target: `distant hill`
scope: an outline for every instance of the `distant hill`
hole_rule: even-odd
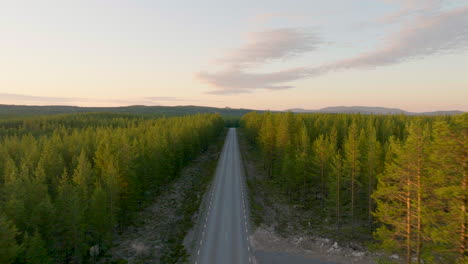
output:
[[[296,113],[350,113],[373,114],[396,114],[417,115],[452,115],[464,113],[463,111],[453,110],[455,111],[446,111],[424,112],[410,112],[406,111],[396,108],[374,107],[358,106],[340,106],[336,107],[328,107],[320,109],[314,110],[310,110],[298,108],[287,110]]]
[[[99,112],[121,113],[151,115],[156,115],[175,116],[202,113],[219,113],[225,117],[239,117],[253,110],[245,109],[217,108],[213,107],[193,106],[140,106],[140,105],[120,107],[87,107],[65,106],[36,106],[14,105],[0,105],[0,117],[29,116],[42,115],[80,113]]]
[[[249,112],[259,110],[243,109],[220,108],[199,106],[143,106],[139,105],[120,107],[88,107],[66,106],[37,106],[15,105],[4,105],[0,104],[0,117],[11,117],[62,114],[78,113],[103,112],[127,114],[145,115],[176,116],[203,113],[219,113],[224,117],[240,117]],[[297,113],[350,113],[373,114],[395,114],[418,115],[451,115],[465,113],[461,111],[441,111],[417,113],[413,112],[409,112],[396,108],[353,106],[348,107],[344,106],[328,107],[316,110],[310,110],[297,108],[288,110]]]

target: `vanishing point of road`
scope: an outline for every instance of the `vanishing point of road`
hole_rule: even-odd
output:
[[[195,252],[194,261],[195,264],[233,264],[254,263],[253,252],[249,242],[249,232],[248,213],[244,188],[245,184],[241,159],[235,128],[230,128],[226,138],[218,164],[212,189],[207,198],[207,211],[201,220],[201,231]]]

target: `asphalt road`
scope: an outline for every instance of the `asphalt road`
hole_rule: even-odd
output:
[[[195,264],[231,264],[254,263],[253,253],[249,241],[249,231],[247,203],[245,199],[244,182],[243,171],[237,138],[236,129],[230,128],[226,138],[217,168],[214,183],[211,191],[208,197],[208,206],[207,211],[202,220],[201,232],[199,236],[198,249],[194,258]]]

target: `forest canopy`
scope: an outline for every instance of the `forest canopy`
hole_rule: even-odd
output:
[[[252,112],[241,118],[241,125],[250,143],[259,150],[268,179],[287,195],[292,203],[301,205],[306,210],[314,210],[317,214],[317,225],[333,223],[337,234],[347,234],[352,237],[365,237],[373,235],[379,246],[389,252],[405,255],[405,263],[468,263],[467,234],[467,216],[468,124],[468,114],[449,116],[419,117],[400,115],[320,114],[262,113]]]
[[[160,192],[168,184],[178,177],[183,167],[205,149],[223,130],[224,122],[219,114],[200,114],[180,117],[162,118],[146,118],[124,114],[99,113],[46,116],[34,118],[0,120],[0,237],[0,263],[84,263],[93,255],[97,255],[110,245],[113,235],[130,222],[135,213],[142,209],[150,198]]]

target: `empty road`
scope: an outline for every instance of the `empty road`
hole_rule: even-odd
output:
[[[254,263],[253,254],[249,242],[249,233],[247,203],[245,199],[244,182],[243,171],[237,138],[236,129],[230,128],[226,138],[217,168],[214,183],[211,190],[208,195],[207,206],[207,210],[205,214],[201,219],[201,230],[194,258],[194,263],[199,264],[209,264],[213,263],[233,264]]]

